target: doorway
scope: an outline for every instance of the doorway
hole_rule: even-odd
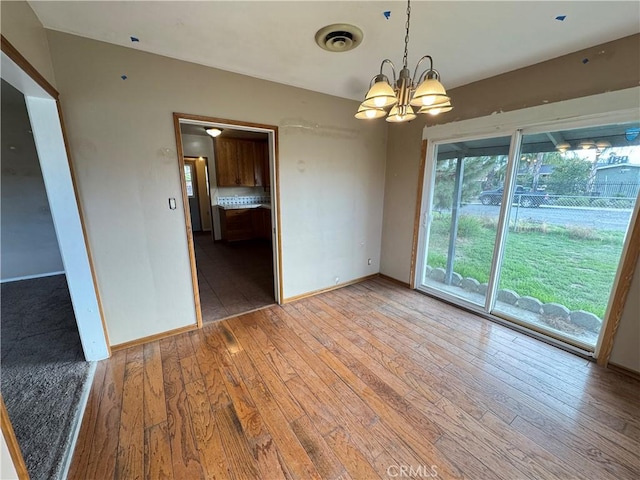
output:
[[[195,157],[190,157],[184,156],[184,178],[186,191],[188,199],[191,223],[193,232],[211,232],[212,230],[210,193],[208,169],[208,158],[203,156]]]
[[[109,350],[74,188],[58,108],[57,93],[2,37],[3,169],[3,205],[2,361],[2,394],[30,475],[34,478],[64,478],[71,459],[73,442],[78,432],[95,367],[90,361],[109,357]],[[11,451],[14,463],[22,454]]]
[[[636,121],[602,124],[594,120],[590,126],[568,124],[517,130],[512,135],[490,136],[434,142],[428,152],[423,204],[426,226],[421,236],[416,284],[418,289],[577,349],[588,354],[595,352],[608,311],[628,237],[632,215],[637,208],[640,189],[640,124]]]
[[[277,127],[183,114],[174,114],[185,216],[197,313],[199,323],[215,321],[261,308],[279,302],[281,297],[280,266],[277,165]],[[215,138],[205,131],[212,128],[217,130]]]

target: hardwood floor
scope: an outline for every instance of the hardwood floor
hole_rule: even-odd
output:
[[[206,326],[201,330],[119,352],[99,364],[70,472],[69,479],[146,478],[301,479],[456,478],[487,479],[638,479],[640,474],[640,382],[599,367],[593,363],[384,280],[376,279],[281,306],[276,306]]]

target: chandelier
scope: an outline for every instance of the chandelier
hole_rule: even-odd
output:
[[[355,116],[359,119],[369,119],[387,117],[386,122],[403,122],[410,121],[416,118],[416,113],[435,115],[452,110],[451,101],[440,81],[440,75],[433,67],[433,58],[428,55],[423,56],[418,62],[415,68],[413,78],[407,66],[410,20],[411,6],[407,0],[407,12],[406,30],[403,61],[403,67],[397,77],[394,64],[388,59],[383,60],[380,67],[380,73],[371,80],[369,89]],[[383,73],[384,65],[389,65],[393,74],[393,85]],[[421,64],[424,60],[429,60],[429,67],[418,75]]]

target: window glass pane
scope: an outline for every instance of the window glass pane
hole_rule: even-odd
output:
[[[591,347],[595,346],[612,289],[630,219],[640,187],[640,145],[638,124],[625,124],[528,135],[523,136],[522,150],[517,167],[516,191],[509,218],[509,227],[499,282],[495,312],[556,336]]]
[[[187,194],[188,197],[193,197],[194,195],[194,188],[192,178],[192,167],[189,163],[184,166],[185,179]]]
[[[432,207],[430,213],[430,228],[427,243],[427,259],[423,275],[422,284],[432,289],[440,290],[479,305],[484,305],[492,262],[501,197],[508,156],[510,136],[437,145]]]

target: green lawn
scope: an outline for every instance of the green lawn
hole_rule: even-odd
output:
[[[586,310],[603,318],[622,250],[624,233],[528,224],[519,226],[519,232],[509,231],[499,288],[512,290],[523,296],[532,296],[545,303],[555,302],[564,305],[571,310]],[[472,277],[482,283],[488,280],[496,233],[495,226],[477,217],[462,216],[460,220],[454,267],[454,271],[465,277]],[[445,267],[449,235],[450,215],[441,215],[433,219],[428,257],[428,264],[432,267]]]

